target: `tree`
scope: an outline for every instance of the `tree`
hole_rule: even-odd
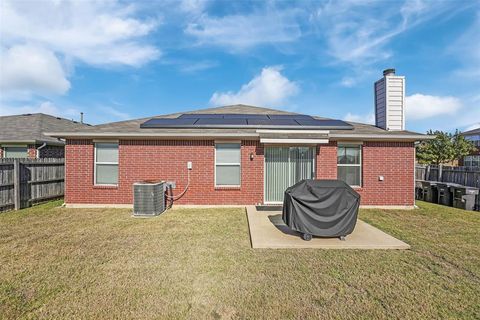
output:
[[[435,164],[437,165],[450,162],[462,158],[475,150],[475,147],[472,142],[466,140],[457,129],[454,134],[446,132],[429,130],[426,134],[435,136],[435,139],[427,140],[417,145],[416,151],[418,163],[427,164]]]

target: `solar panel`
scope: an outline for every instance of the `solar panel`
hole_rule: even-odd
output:
[[[293,114],[291,115],[269,115],[269,118],[273,120],[274,119],[309,119],[313,119],[312,117],[308,115]]]
[[[353,129],[353,127],[344,121],[332,119],[316,119],[307,115],[275,115],[253,114],[183,114],[176,118],[154,118],[147,121],[140,125],[141,128],[260,128],[279,129],[283,128],[290,129]]]
[[[274,126],[286,126],[284,125],[293,126],[298,126],[299,124],[293,119],[267,119],[269,120],[261,119],[247,119],[248,125],[253,125]]]
[[[222,118],[225,116],[222,114],[183,114],[178,117],[178,118],[193,119],[212,118]]]
[[[344,127],[348,129],[352,126],[345,122],[340,120],[330,119],[317,119],[311,118],[313,119],[296,119],[297,122],[302,126],[311,126],[332,127],[339,127]]]
[[[243,126],[247,125],[247,122],[245,118],[224,119],[222,118],[201,118],[194,124],[198,126],[201,125],[243,125]]]
[[[193,126],[194,124],[197,120],[196,118],[192,119],[186,118],[187,119],[178,118],[166,119],[154,118],[145,122],[140,125],[141,128],[152,128],[167,127],[186,126]]]
[[[246,119],[263,119],[267,120],[269,119],[268,115],[264,115],[246,114],[224,114],[223,117],[225,119],[233,119],[237,118]]]

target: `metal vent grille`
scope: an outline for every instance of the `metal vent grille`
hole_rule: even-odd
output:
[[[139,182],[133,184],[134,198],[134,216],[156,216],[165,211],[165,201],[164,186],[164,182],[148,183],[150,182]]]

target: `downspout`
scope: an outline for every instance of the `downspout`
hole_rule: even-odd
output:
[[[40,150],[46,146],[47,144],[45,141],[41,146],[36,149],[36,157],[37,159],[40,158]]]

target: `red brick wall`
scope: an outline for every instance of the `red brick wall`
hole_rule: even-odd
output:
[[[329,144],[317,146],[316,171],[316,175],[317,179],[337,179],[337,142],[330,142]]]
[[[242,182],[240,188],[214,188],[214,141],[120,141],[119,148],[119,187],[102,187],[93,185],[94,147],[92,141],[84,140],[68,140],[66,148],[66,179],[65,202],[70,203],[102,203],[125,204],[132,203],[132,184],[138,181],[156,179],[176,182],[175,196],[183,191],[187,182],[187,162],[192,161],[193,168],[190,172],[190,185],[188,190],[182,198],[175,203],[179,204],[254,204],[263,202],[263,147],[256,141],[243,141],[241,148],[241,176]],[[250,161],[250,153],[254,153],[254,158]]]
[[[240,188],[214,188],[214,141],[205,140],[179,141],[119,141],[119,187],[102,187],[93,185],[94,148],[92,140],[68,140],[66,148],[66,182],[65,199],[66,203],[121,204],[132,204],[132,184],[137,181],[149,179],[176,181],[175,195],[182,192],[187,183],[187,162],[192,160],[193,168],[190,172],[190,186],[184,197],[175,203],[180,204],[209,204],[213,205],[224,204],[254,204],[263,202],[264,152],[263,146],[257,141],[242,141],[241,155],[242,167],[242,182]],[[362,196],[362,205],[413,205],[414,201],[414,148],[413,143],[385,142],[365,142],[362,149],[363,165],[362,188],[357,189]],[[317,179],[335,179],[337,175],[337,142],[317,147]],[[384,181],[377,180],[380,175],[384,175]],[[250,153],[255,157],[250,161]]]

